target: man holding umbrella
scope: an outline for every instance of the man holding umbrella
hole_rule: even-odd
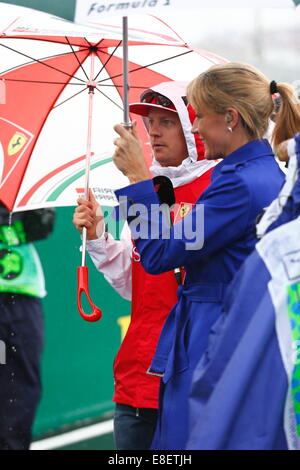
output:
[[[114,429],[116,445],[118,450],[146,449],[150,447],[156,422],[158,403],[159,377],[146,373],[151,361],[161,329],[168,313],[177,300],[176,293],[181,274],[179,269],[156,276],[146,273],[141,264],[139,254],[132,242],[128,226],[124,227],[120,241],[114,240],[112,236],[104,230],[103,217],[96,217],[98,205],[91,195],[91,202],[80,199],[72,221],[80,232],[83,226],[87,227],[88,251],[97,269],[103,273],[108,281],[122,297],[132,301],[131,322],[124,340],[114,362],[115,390],[113,399],[116,403]],[[191,123],[195,118],[194,110],[185,103],[186,84],[181,82],[164,82],[144,92],[141,96],[141,101],[130,105],[130,112],[142,116],[148,132],[154,157],[150,171],[155,176],[154,183],[161,182],[159,176],[170,178],[174,188],[174,196],[162,184],[157,193],[165,192],[165,202],[170,201],[175,195],[176,209],[172,216],[175,223],[187,214],[196,200],[210,182],[210,172],[217,162],[210,162],[203,159],[204,153],[203,145],[198,136],[191,133]]]

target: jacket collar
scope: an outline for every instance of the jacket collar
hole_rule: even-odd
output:
[[[223,159],[214,169],[212,175],[214,178],[219,175],[224,167],[229,166],[236,166],[241,163],[244,163],[251,160],[258,158],[262,156],[268,156],[275,157],[271,147],[269,143],[265,138],[260,140],[254,140],[244,145],[233,152]]]

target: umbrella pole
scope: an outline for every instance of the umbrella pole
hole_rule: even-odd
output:
[[[77,268],[77,304],[80,315],[87,321],[92,322],[98,321],[101,318],[102,314],[101,310],[92,302],[89,292],[88,281],[88,268],[85,266],[86,262],[86,252],[87,230],[84,226],[82,233],[82,262],[81,266]],[[84,195],[85,199],[89,199],[89,180],[90,170],[91,148],[92,126],[93,103],[94,91],[96,84],[93,79],[94,77],[94,63],[96,51],[91,49],[91,56],[90,79],[87,85],[89,92],[88,122],[87,142],[86,159]],[[86,314],[82,308],[81,297],[84,292],[93,312],[90,314]]]
[[[89,184],[90,168],[91,150],[92,128],[93,102],[94,94],[94,90],[96,86],[95,82],[93,81],[94,75],[94,68],[95,54],[93,51],[91,54],[90,75],[90,79],[86,86],[89,88],[89,91],[88,124],[87,141],[85,176],[84,195],[85,199],[89,199]],[[85,267],[86,261],[86,252],[87,230],[84,226],[82,233],[82,261],[81,265]]]
[[[128,91],[129,93],[128,68],[128,18],[123,16],[122,21],[123,47],[123,105],[124,109],[123,114],[123,126],[128,129],[132,127],[132,124],[130,120],[129,114]]]

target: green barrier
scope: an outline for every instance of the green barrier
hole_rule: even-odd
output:
[[[94,303],[102,309],[103,316],[99,323],[87,323],[80,316],[77,310],[76,299],[77,281],[76,277],[77,269],[81,262],[79,248],[81,244],[79,235],[72,225],[73,208],[58,208],[54,233],[49,239],[34,244],[41,258],[45,274],[48,295],[43,301],[45,316],[45,345],[42,363],[42,379],[43,393],[35,421],[33,433],[35,437],[57,430],[85,419],[101,417],[114,408],[111,400],[113,392],[113,377],[112,372],[113,360],[129,321],[130,303],[121,299],[96,270],[88,257],[90,295]],[[75,0],[6,0],[6,2],[40,10],[71,20],[74,18]]]
[[[6,3],[13,4],[42,11],[73,21],[74,17],[75,9],[75,0],[42,0],[44,1],[38,0],[6,0],[0,3]]]
[[[54,431],[66,425],[72,425],[81,420],[99,417],[113,408],[112,398],[113,390],[113,377],[112,370],[114,357],[119,347],[123,331],[130,309],[130,303],[120,298],[97,271],[88,256],[90,294],[95,304],[103,310],[103,318],[97,323],[86,323],[78,313],[76,301],[76,290],[77,286],[76,271],[81,262],[81,254],[79,250],[81,243],[80,236],[72,224],[73,208],[58,208],[54,233],[48,239],[35,244],[40,256],[45,272],[47,295],[43,301],[45,316],[45,345],[42,364],[42,377],[43,393],[34,425],[34,437],[50,431]]]

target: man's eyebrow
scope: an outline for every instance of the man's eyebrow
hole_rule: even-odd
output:
[[[175,114],[176,113],[169,114],[167,112],[166,114],[162,114],[161,113],[160,118],[163,118],[174,119],[176,115]],[[173,117],[173,114],[175,115]]]

